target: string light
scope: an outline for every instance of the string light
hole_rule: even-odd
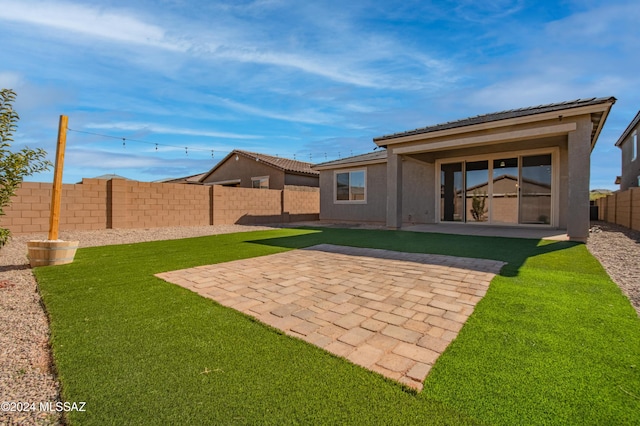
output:
[[[159,151],[159,147],[163,147],[179,149],[184,149],[187,157],[189,153],[189,150],[199,152],[209,152],[213,160],[215,157],[215,150],[208,148],[190,148],[187,146],[181,146],[148,141],[146,140],[136,139],[110,135],[69,128],[67,128],[68,131],[83,134],[122,141],[123,149],[126,149],[126,141],[152,145],[157,153]],[[324,157],[324,161],[328,161],[331,153],[324,152],[316,156],[318,157]],[[297,160],[298,153],[292,153],[289,158],[293,157],[294,160]],[[313,162],[314,153],[309,153],[309,161]],[[342,155],[341,152],[337,152],[337,159],[342,159]],[[353,156],[353,150],[350,150],[350,155]],[[275,157],[280,157],[280,154],[275,154]]]

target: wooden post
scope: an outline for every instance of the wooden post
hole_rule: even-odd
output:
[[[58,240],[59,226],[61,203],[63,166],[64,162],[64,156],[66,141],[66,136],[68,117],[64,115],[60,115],[56,155],[51,205],[50,222],[48,240]]]

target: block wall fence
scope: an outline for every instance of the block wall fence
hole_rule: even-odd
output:
[[[245,188],[142,182],[119,179],[106,180],[84,179],[80,184],[63,184],[60,224],[60,230],[88,230],[182,226],[195,226],[229,224],[250,224],[283,223],[319,219],[319,188],[287,186],[284,190],[272,190]],[[48,232],[52,183],[23,182],[0,220],[0,227],[6,228],[15,234]]]
[[[617,224],[635,230],[640,231],[640,187],[634,187],[626,191],[616,192],[606,197],[600,198],[595,201],[598,208],[598,219],[604,221]]]

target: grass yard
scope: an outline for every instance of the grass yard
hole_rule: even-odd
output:
[[[640,318],[584,245],[560,242],[387,231],[335,229],[283,229],[158,242],[80,249],[73,264],[34,270],[51,322],[53,354],[65,401],[86,401],[86,412],[71,412],[67,418],[71,425],[182,424],[571,424],[640,424]],[[267,327],[235,311],[154,277],[155,273],[275,253],[320,243],[496,259],[508,262],[458,336],[434,366],[418,394],[380,376]]]

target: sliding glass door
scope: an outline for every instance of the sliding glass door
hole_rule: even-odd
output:
[[[457,163],[441,164],[441,184],[440,221],[465,222],[464,206],[463,202],[464,198],[463,169],[463,162]]]
[[[549,224],[551,220],[551,196],[552,178],[551,155],[544,155],[528,156],[522,157],[521,178],[520,207],[520,218],[519,223],[526,224]]]
[[[489,218],[489,205],[488,201],[489,187],[489,161],[476,161],[474,162],[466,162],[465,174],[466,190],[466,202],[467,222],[486,222]]]
[[[519,178],[518,157],[513,158],[507,158],[497,159],[493,161],[492,195],[492,223],[518,224],[518,198]]]
[[[463,161],[440,164],[440,222],[486,223],[497,224],[550,224],[552,215],[552,154],[515,156],[475,161]]]

